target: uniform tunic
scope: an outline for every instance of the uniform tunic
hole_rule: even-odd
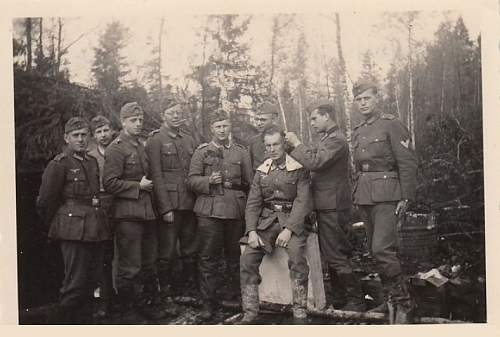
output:
[[[197,195],[194,210],[198,218],[198,231],[200,243],[199,252],[200,291],[203,299],[207,304],[215,302],[215,296],[218,262],[223,251],[229,271],[228,277],[232,280],[233,291],[239,292],[239,246],[238,241],[243,233],[243,223],[246,200],[246,192],[251,182],[253,173],[248,152],[243,146],[235,143],[230,143],[226,146],[219,146],[213,142],[200,145],[193,155],[191,162],[188,182],[189,186]],[[218,171],[222,173],[224,183],[215,185],[209,183],[209,177],[212,173]]]
[[[329,265],[340,273],[351,273],[352,269],[349,258],[353,248],[351,242],[352,234],[349,228],[349,213],[351,206],[351,190],[348,166],[349,154],[348,144],[345,137],[336,125],[327,130],[316,147],[309,147],[303,144],[299,145],[290,153],[311,172],[312,182],[311,186],[314,203],[314,208],[317,214],[320,247],[322,255]]]
[[[364,213],[367,226],[368,241],[373,255],[381,267],[383,276],[392,277],[401,273],[400,263],[397,254],[397,230],[396,226],[398,219],[394,213],[397,203],[403,199],[415,200],[417,160],[414,152],[411,146],[408,131],[402,122],[391,115],[377,112],[373,116],[355,127],[353,137],[354,158],[357,175],[354,191],[354,203],[360,206]]]
[[[122,288],[124,292],[132,291],[133,283],[139,283],[143,280],[152,280],[153,278],[157,247],[156,234],[157,229],[154,221],[156,217],[153,209],[151,193],[140,189],[140,182],[143,176],[149,176],[149,162],[143,145],[138,141],[122,131],[119,136],[106,148],[103,183],[106,192],[113,194],[114,198],[110,213],[111,218],[116,222],[116,250],[117,258],[116,285],[118,289]],[[138,277],[140,272],[143,277]]]
[[[189,188],[187,182],[191,158],[196,148],[196,144],[193,138],[187,133],[177,131],[162,125],[161,129],[151,132],[147,142],[146,151],[150,160],[151,175],[154,185],[155,204],[160,217],[169,212],[174,212],[174,224],[168,224],[161,221],[158,230],[158,268],[161,283],[167,282],[170,274],[172,260],[177,256],[177,244],[179,240],[181,257],[188,259],[196,253],[198,246],[196,220],[192,211],[195,200],[195,195]]]
[[[252,167],[255,172],[259,166],[263,163],[266,158],[265,147],[261,134],[258,134],[249,139],[249,143],[248,148],[252,164]]]
[[[246,234],[251,231],[256,231],[264,243],[264,247],[254,248],[247,246],[240,260],[241,284],[258,284],[262,281],[259,272],[259,267],[265,253],[272,253],[274,246],[277,237],[284,228],[288,228],[293,234],[286,248],[289,258],[290,277],[302,283],[307,282],[309,268],[307,264],[305,252],[308,230],[305,219],[312,209],[312,198],[310,192],[310,184],[309,177],[302,165],[287,154],[283,163],[279,164],[273,163],[273,159],[268,159],[258,168],[252,184],[248,199],[245,216],[246,222]]]
[[[86,155],[81,156],[68,150],[54,158],[48,165],[44,172],[37,202],[37,208],[45,224],[50,227],[48,233],[49,237],[55,240],[59,240],[64,264],[64,277],[59,304],[61,314],[59,318],[61,324],[83,322],[77,318],[79,313],[91,314],[90,310],[93,292],[102,272],[103,241],[111,239],[111,229],[98,200],[99,188],[99,172],[97,162],[94,158]]]

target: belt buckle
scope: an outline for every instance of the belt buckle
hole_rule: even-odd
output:
[[[274,206],[276,211],[281,212],[282,212],[283,208],[283,205],[278,205],[278,204]]]
[[[99,198],[94,196],[92,199],[92,207],[96,207],[96,208],[100,207],[101,203],[100,204],[100,200]]]
[[[369,171],[369,164],[367,163],[363,164],[362,165],[362,171],[366,172]]]
[[[232,188],[232,183],[227,181],[226,180],[223,184],[224,187],[227,188]]]

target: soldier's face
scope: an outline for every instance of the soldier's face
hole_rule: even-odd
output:
[[[267,128],[273,125],[273,118],[272,114],[260,114],[262,115],[257,115],[255,119],[255,125],[258,131],[258,132],[262,132]]]
[[[108,146],[111,141],[111,129],[109,125],[103,125],[102,127],[96,128],[94,132],[94,136],[98,144],[104,147]]]
[[[122,119],[122,127],[126,134],[133,136],[139,136],[142,131],[143,123],[143,115],[135,115],[137,116],[133,116]]]
[[[276,134],[266,135],[264,137],[264,141],[266,152],[271,159],[276,160],[280,158],[284,155],[285,151],[284,144],[284,140],[281,134],[279,133],[274,133]]]
[[[361,114],[364,115],[371,115],[375,109],[375,108],[377,104],[377,97],[373,90],[374,89],[368,89],[357,96],[355,97],[355,101],[358,109]]]
[[[163,120],[167,127],[174,128],[178,128],[184,123],[182,107],[181,105],[177,105],[173,107],[164,111],[162,115],[163,115]]]
[[[326,132],[328,126],[329,116],[320,114],[317,109],[311,113],[310,118],[310,124],[312,129],[317,133],[322,133]]]
[[[64,135],[64,139],[68,146],[71,150],[78,153],[82,153],[86,151],[88,145],[89,135],[89,131],[87,127],[82,129],[74,130]]]
[[[214,122],[211,126],[211,130],[212,134],[217,140],[221,141],[225,141],[228,139],[231,132],[231,127],[232,127],[231,123],[229,119],[226,120]]]

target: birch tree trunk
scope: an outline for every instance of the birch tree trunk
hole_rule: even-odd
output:
[[[160,26],[158,38],[158,61],[157,59],[158,65],[158,87],[159,85],[158,100],[159,109],[160,111],[162,105],[163,99],[163,95],[162,74],[162,45],[163,33],[164,23],[165,19],[162,17],[160,22]]]
[[[32,70],[32,19],[27,17],[25,23],[26,27],[26,31],[27,49],[27,59],[26,68],[27,72]]]
[[[410,130],[411,143],[412,143],[414,150],[416,145],[415,132],[415,123],[413,101],[413,82],[412,59],[413,54],[412,45],[412,31],[413,19],[410,19],[408,23],[408,65],[409,87],[409,101],[408,122],[409,122],[408,126]]]
[[[340,71],[340,81],[342,89],[343,106],[344,110],[346,127],[346,137],[348,142],[350,153],[350,160],[351,174],[354,174],[355,171],[353,158],[352,137],[351,120],[349,107],[351,101],[347,85],[347,71],[342,49],[341,30],[340,17],[338,13],[335,13],[336,33],[336,41]]]

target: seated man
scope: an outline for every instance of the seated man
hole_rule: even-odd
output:
[[[275,126],[273,126],[263,132],[264,142],[269,159],[265,160],[257,169],[248,198],[245,214],[247,239],[248,245],[240,259],[240,276],[242,296],[242,306],[244,313],[242,323],[253,323],[257,318],[259,306],[258,286],[261,281],[259,267],[265,254],[271,254],[274,246],[285,247],[289,257],[290,278],[293,282],[293,317],[298,322],[305,322],[307,315],[306,311],[309,268],[306,259],[306,244],[308,231],[304,222],[307,215],[312,211],[312,201],[310,190],[309,176],[301,164],[285,153],[284,148],[284,133]]]

